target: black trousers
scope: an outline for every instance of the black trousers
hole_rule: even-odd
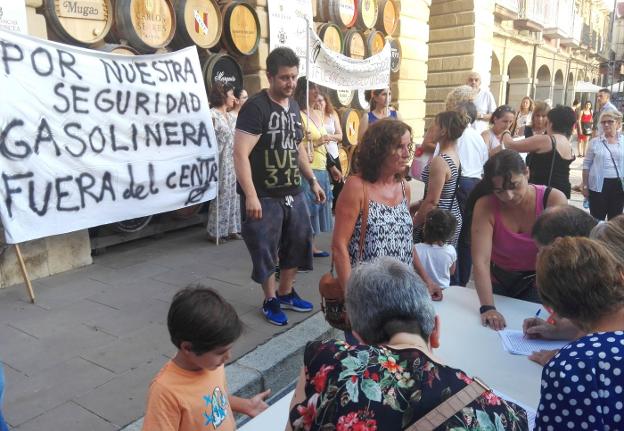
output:
[[[624,192],[621,181],[616,178],[605,178],[601,192],[589,191],[589,198],[590,214],[595,218],[599,220],[604,220],[606,216],[608,220],[622,214],[624,207]]]

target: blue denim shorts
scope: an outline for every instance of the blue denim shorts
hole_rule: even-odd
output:
[[[247,220],[245,212],[245,201],[243,195],[241,202],[241,211],[243,215],[242,229],[241,233],[251,256],[253,266],[251,278],[256,282],[262,284],[274,273],[277,263],[282,269],[297,268],[304,270],[313,270],[312,239],[313,235],[309,212],[305,200],[304,192],[284,197],[261,197],[260,202],[262,209],[262,218],[258,220]]]

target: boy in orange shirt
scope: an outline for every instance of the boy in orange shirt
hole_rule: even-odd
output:
[[[224,365],[229,358],[233,344],[242,332],[242,324],[234,308],[214,290],[200,286],[184,288],[175,295],[169,310],[167,322],[171,340],[178,349],[177,355],[163,366],[150,385],[146,410],[143,426],[143,431],[180,431],[213,430],[226,431],[235,430],[236,426],[232,411],[254,417],[269,406],[263,400],[269,395],[270,390],[258,394],[250,399],[246,399],[228,395]]]

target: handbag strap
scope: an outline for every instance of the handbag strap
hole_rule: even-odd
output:
[[[611,159],[616,171],[616,173],[619,179],[621,179],[623,178],[620,174],[617,164],[613,155],[606,142],[606,139],[602,139],[601,141],[609,153]]]
[[[487,386],[476,378],[471,383],[455,394],[444,401],[416,422],[404,430],[407,431],[431,431],[436,429],[446,421],[482,395],[486,391],[490,390]]]
[[[364,246],[368,220],[369,203],[368,196],[368,190],[366,182],[362,179],[363,189],[363,201],[362,206],[361,225],[360,230],[359,253],[359,262],[361,262],[363,257]],[[330,270],[330,272],[333,276],[334,272],[334,260],[332,255]]]
[[[359,262],[363,262],[362,261],[364,250],[368,219],[369,205],[368,190],[366,182],[362,179],[363,189],[363,202],[362,207],[361,226],[360,230],[359,253]]]
[[[553,152],[549,174],[547,186],[551,186],[551,181],[554,168],[555,159],[556,155],[556,142],[555,137],[551,135],[550,137],[552,145],[552,152]]]
[[[461,166],[461,162],[460,162],[458,170],[457,178],[453,195],[450,201],[449,207],[447,211],[452,212],[452,208],[456,197],[459,186],[459,185],[461,174],[462,167]],[[460,211],[461,213],[461,208]]]

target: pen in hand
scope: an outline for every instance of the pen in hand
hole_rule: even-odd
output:
[[[541,312],[541,308],[537,310],[535,314],[535,318],[539,318],[539,316]],[[525,328],[523,336],[525,338],[527,338],[528,335]]]

